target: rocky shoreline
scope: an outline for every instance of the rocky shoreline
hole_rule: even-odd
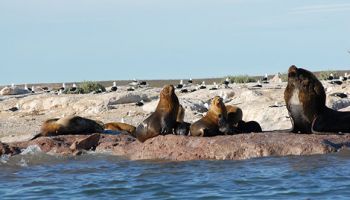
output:
[[[51,137],[41,137],[31,141],[7,143],[0,143],[0,155],[9,155],[14,156],[30,146],[35,145],[39,147],[43,152],[55,155],[72,156],[81,154],[87,151],[93,151],[97,153],[106,153],[127,158],[131,160],[167,160],[176,161],[199,160],[241,160],[261,157],[278,156],[305,155],[325,154],[339,151],[340,149],[350,147],[350,134],[336,135],[295,134],[283,132],[265,132],[261,133],[243,134],[229,136],[203,137],[194,137],[170,135],[160,136],[150,139],[143,143],[137,141],[132,137],[126,134],[114,135],[101,134],[85,135],[71,135]]]

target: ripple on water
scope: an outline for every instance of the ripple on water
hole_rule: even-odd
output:
[[[350,173],[348,169],[350,162],[350,153],[347,151],[329,155],[274,158],[275,157],[254,159],[242,161],[198,161],[178,162],[156,161],[130,161],[114,156],[97,154],[74,157],[53,156],[45,154],[39,151],[16,156],[9,158],[4,156],[0,160],[0,193],[3,198],[23,199],[52,198],[67,198],[72,199],[86,198],[113,199],[117,198],[168,199],[230,199],[234,197],[240,199],[330,199],[336,198],[343,199],[350,196]]]

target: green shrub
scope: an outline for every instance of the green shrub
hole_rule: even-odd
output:
[[[90,81],[84,81],[78,85],[76,90],[75,91],[71,91],[68,89],[67,89],[62,93],[69,94],[87,94],[93,92],[104,92],[106,91],[105,87],[101,84],[96,82]]]
[[[247,75],[241,75],[237,76],[231,76],[227,77],[229,78],[231,83],[247,83],[254,82],[258,81],[254,78]],[[222,82],[226,80],[224,78],[224,80]]]

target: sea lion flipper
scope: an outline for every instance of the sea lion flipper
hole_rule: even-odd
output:
[[[43,136],[41,132],[40,133],[36,133],[31,139],[28,140],[31,141],[35,139]]]

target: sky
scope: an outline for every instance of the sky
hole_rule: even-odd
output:
[[[5,0],[0,0],[0,85],[52,82],[70,82],[88,80],[168,79],[205,78],[232,75],[261,75],[287,71],[288,67],[293,64],[313,71],[350,69],[350,6],[350,2],[346,0],[210,0]]]

